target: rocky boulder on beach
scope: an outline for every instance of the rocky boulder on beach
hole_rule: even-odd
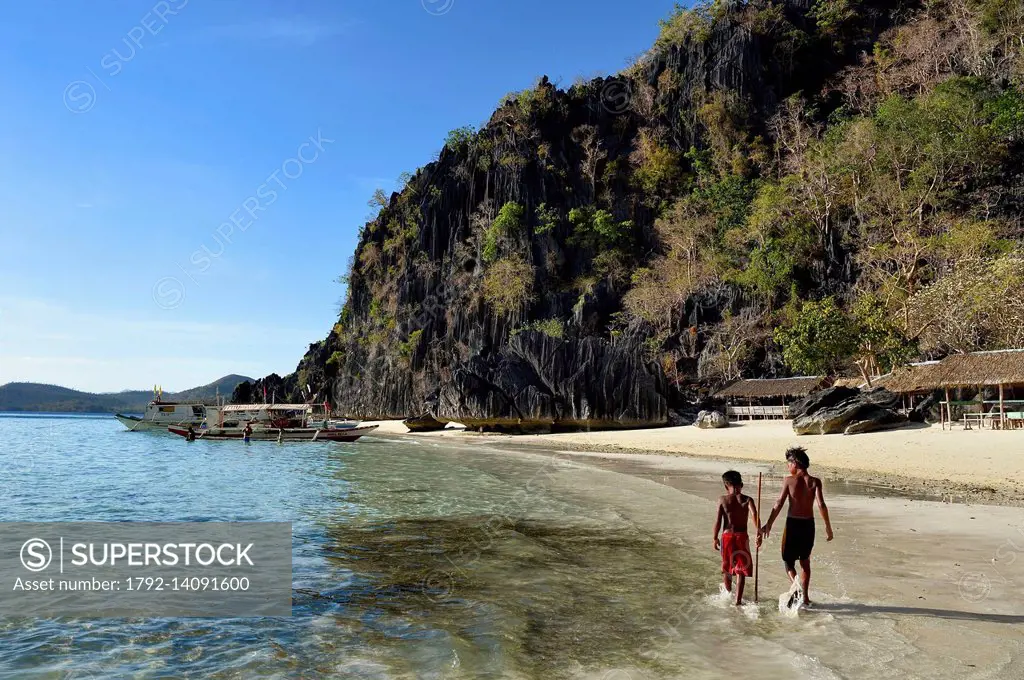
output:
[[[896,428],[909,422],[907,418],[895,410],[900,400],[897,396],[881,388],[863,391],[855,388],[835,387],[812,394],[791,408],[794,430],[798,435],[813,434],[854,434]]]
[[[704,410],[699,413],[694,424],[697,427],[703,429],[716,429],[728,427],[729,423],[727,417],[722,413],[718,411],[708,410]]]

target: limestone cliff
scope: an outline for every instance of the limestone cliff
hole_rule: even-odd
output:
[[[401,191],[383,199],[379,215],[364,227],[347,275],[348,295],[341,317],[325,340],[312,346],[292,376],[267,378],[281,397],[300,398],[303,389],[329,394],[337,411],[365,418],[405,417],[429,411],[434,417],[491,429],[544,429],[662,425],[699,396],[708,329],[756,303],[742,286],[711,278],[671,304],[663,320],[623,312],[625,298],[666,250],[655,225],[679,197],[691,191],[709,163],[742,180],[735,201],[750,204],[761,157],[771,155],[776,132],[768,125],[784,100],[798,93],[813,93],[817,115],[824,120],[844,103],[830,86],[843,69],[855,68],[906,8],[900,2],[858,2],[854,19],[830,17],[828,25],[807,0],[784,2],[719,3],[688,19],[692,24],[667,31],[647,55],[622,74],[559,89],[543,77],[533,89],[508,97],[482,129],[453,132],[437,159],[410,176]],[[829,290],[847,287],[856,273],[840,237],[822,231],[820,248],[792,277],[802,289]],[[745,363],[763,374],[785,371],[770,342],[762,342]]]

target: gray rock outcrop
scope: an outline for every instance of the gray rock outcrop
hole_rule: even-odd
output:
[[[719,411],[705,410],[699,413],[694,424],[697,427],[703,429],[716,429],[728,427],[729,423],[727,417]]]
[[[793,429],[798,435],[815,434],[855,434],[895,428],[907,423],[908,419],[895,410],[900,398],[883,389],[862,391],[854,388],[836,387],[819,392],[794,405],[792,412],[797,415],[793,421]]]
[[[705,31],[688,31],[657,47],[625,73],[560,89],[543,77],[535,87],[503,102],[481,130],[451,137],[435,160],[404,180],[402,191],[378,199],[382,209],[360,232],[358,246],[345,275],[348,295],[337,322],[324,340],[313,344],[292,375],[261,379],[251,392],[262,395],[265,387],[280,400],[328,400],[336,412],[365,419],[394,419],[427,412],[439,422],[458,421],[473,429],[522,432],[567,429],[650,427],[687,422],[706,375],[700,364],[714,329],[726,317],[757,306],[736,285],[717,282],[676,301],[667,318],[628,320],[624,305],[635,275],[664,255],[655,225],[667,207],[691,191],[676,175],[696,173],[698,152],[712,156],[715,144],[704,111],[728,111],[729,127],[754,138],[766,133],[779,104],[798,92],[814,93],[871,45],[871,37],[886,29],[895,12],[871,12],[871,28],[837,53],[834,39],[821,35],[809,0],[751,3],[728,0]],[[852,269],[836,239],[808,275],[815,286],[843,285]],[[753,370],[776,370],[780,361],[761,339],[752,353]],[[653,142],[666,162],[639,161],[637,152]],[[665,165],[653,187],[638,179],[647,165]],[[503,207],[518,207],[520,216],[495,231]],[[601,212],[603,226],[571,217]],[[887,9],[896,2],[876,0]]]
[[[639,359],[639,354],[596,337],[568,340],[550,337],[540,332],[528,331],[515,335],[504,348],[489,360],[477,355],[454,371],[451,379],[441,386],[431,413],[440,420],[456,420],[469,428],[493,431],[530,432],[597,427],[639,427],[668,424],[668,406],[664,382],[657,373]]]
[[[448,424],[438,420],[428,413],[425,414],[404,420],[403,424],[410,432],[414,433],[438,431],[445,429]]]

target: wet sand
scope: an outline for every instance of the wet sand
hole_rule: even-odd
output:
[[[813,471],[827,466],[826,492],[836,540],[826,543],[819,518],[811,592],[816,608],[793,616],[779,613],[777,599],[789,586],[780,559],[781,522],[761,549],[759,576],[760,605],[736,610],[715,592],[720,575],[711,532],[721,473],[730,466],[745,475],[747,493],[756,497],[758,472],[763,473],[762,513],[766,517],[780,489],[781,465],[748,460],[759,456],[775,461],[779,445],[790,441],[781,425],[759,423],[711,433],[689,428],[626,432],[506,437],[450,431],[417,437],[426,443],[468,446],[498,455],[558,457],[567,468],[547,480],[567,491],[601,500],[611,512],[667,540],[707,547],[706,586],[689,597],[691,604],[677,614],[692,629],[706,630],[741,659],[741,669],[765,678],[1019,678],[1024,671],[1024,508],[977,504],[972,499],[985,495],[1012,504],[1024,457],[1012,435],[1024,442],[1023,433],[945,432],[935,428],[852,437],[792,437],[810,449]],[[673,638],[673,621],[665,622],[664,650],[672,653],[707,641]],[[675,448],[671,453],[593,450],[620,442]],[[632,680],[650,677],[647,669],[625,666],[601,677]],[[1009,476],[994,494],[976,490],[979,485],[993,483],[1000,469]],[[713,661],[692,677],[717,677],[728,670]],[[760,433],[769,441],[742,451],[736,443],[755,440]],[[933,499],[952,490],[964,494],[951,503]],[[383,436],[405,429],[387,422]],[[753,583],[748,581],[747,600],[753,597]],[[700,445],[698,456],[682,454]]]
[[[788,421],[740,422],[722,430],[702,430],[692,426],[667,428],[514,436],[469,433],[457,428],[421,435],[427,437],[481,438],[490,443],[584,451],[616,452],[627,454],[655,454],[754,462],[772,462],[774,471],[783,473],[782,452],[791,445],[807,447],[815,473],[828,479],[884,486],[941,500],[1006,505],[1024,505],[1024,431],[944,430],[937,426],[921,426],[861,435],[795,436]],[[406,434],[406,428],[398,421],[381,421],[380,434]]]
[[[826,543],[821,521],[814,554],[811,593],[816,608],[793,617],[778,613],[777,598],[789,586],[779,557],[781,523],[760,550],[760,606],[733,613],[723,598],[702,594],[687,615],[698,617],[728,644],[735,631],[744,668],[763,677],[831,678],[1024,678],[1024,513],[1024,509],[924,501],[893,495],[871,495],[830,482],[825,489],[836,538]],[[718,574],[710,540],[715,498],[721,493],[719,463],[672,456],[644,456],[549,452],[579,466],[577,474],[569,470],[554,480],[583,494],[598,493],[631,522],[708,549],[708,591],[713,593]],[[747,481],[746,492],[757,497],[757,472],[768,472],[765,465],[742,463],[736,466]],[[779,479],[773,475],[764,479],[762,511],[766,516],[779,491]],[[641,670],[623,668],[622,679],[637,680],[646,676]],[[596,468],[615,476],[597,484],[590,472]],[[753,595],[752,583],[748,582],[748,599]]]

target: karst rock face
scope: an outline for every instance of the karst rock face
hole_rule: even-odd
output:
[[[568,340],[550,337],[538,332],[523,332],[514,336],[502,350],[489,359],[478,355],[456,368],[451,378],[439,388],[432,410],[436,417],[490,430],[545,431],[562,428],[583,429],[594,427],[635,427],[666,424],[668,420],[667,390],[660,369],[644,364],[636,352],[594,336]]]
[[[618,222],[631,224],[630,254],[639,268],[655,250],[652,226],[666,203],[645,197],[627,170],[646,134],[655,129],[678,156],[709,145],[697,111],[710,93],[723,92],[743,103],[752,127],[763,126],[781,100],[798,91],[818,88],[841,64],[841,59],[815,59],[781,45],[793,37],[755,31],[731,14],[715,22],[706,36],[659,48],[629,73],[560,90],[543,78],[528,96],[504,103],[471,142],[449,141],[436,160],[417,172],[362,232],[348,277],[348,297],[341,318],[326,340],[315,344],[281,389],[294,397],[321,392],[338,412],[361,418],[404,418],[425,414],[483,429],[516,431],[662,426],[689,401],[679,386],[696,381],[701,337],[690,337],[690,328],[720,320],[723,312],[739,305],[735,291],[727,287],[699,291],[680,303],[666,339],[641,324],[613,326],[630,285],[628,277],[595,272],[602,248],[576,240],[570,218],[572,209],[600,206]],[[501,207],[511,202],[523,207],[523,228],[503,235],[498,256],[524,262],[532,271],[529,294],[510,309],[500,309],[486,299],[486,279],[495,258],[488,258],[482,235]],[[681,347],[671,381],[655,357],[660,346]],[[806,0],[784,3],[794,29],[807,31]],[[544,229],[538,216],[544,207],[560,216]],[[745,11],[739,2],[729,12]]]

